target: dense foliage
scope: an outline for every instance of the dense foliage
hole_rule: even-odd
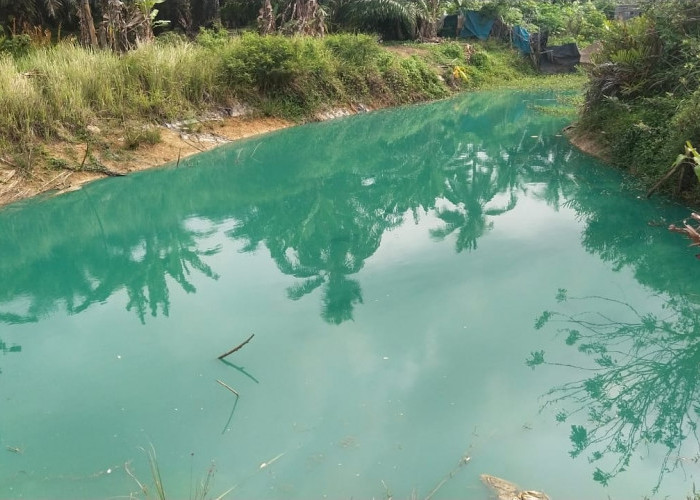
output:
[[[20,2],[0,0],[0,21],[6,33],[20,34],[29,32],[36,26],[50,29],[55,36],[60,31],[75,33],[90,29],[85,22],[88,15],[94,22],[97,37],[95,41],[102,44],[107,35],[100,35],[100,29],[109,34],[108,26],[115,30],[115,17],[130,25],[140,13],[143,19],[155,23],[155,27],[178,30],[193,36],[202,28],[220,25],[230,29],[260,29],[264,32],[278,30],[285,33],[321,34],[325,32],[359,31],[376,33],[387,39],[433,38],[436,33],[436,26],[444,13],[470,9],[497,16],[507,25],[520,24],[532,30],[548,31],[552,35],[567,39],[588,42],[598,38],[607,18],[611,18],[616,0],[575,0],[554,2],[547,0],[196,0],[27,0]]]
[[[647,3],[643,16],[620,25],[612,25],[603,43],[596,65],[589,71],[591,76],[582,123],[585,128],[600,134],[609,150],[613,162],[631,169],[650,185],[655,182],[669,169],[688,141],[695,145],[700,144],[700,126],[696,118],[700,105],[700,5],[694,0],[661,0]],[[691,176],[690,185],[695,184]]]

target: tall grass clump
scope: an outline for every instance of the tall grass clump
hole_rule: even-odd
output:
[[[345,94],[360,100],[387,93],[387,89],[380,70],[380,66],[389,56],[379,45],[373,37],[366,35],[337,34],[328,36],[322,41],[336,61],[337,76],[341,83]]]
[[[0,135],[4,139],[11,142],[20,142],[36,135],[47,136],[51,118],[48,114],[45,105],[45,101],[41,94],[32,81],[34,77],[20,71],[15,61],[9,56],[0,57],[0,111]]]
[[[2,59],[0,104],[6,112],[0,113],[3,123],[7,122],[0,134],[13,136],[17,133],[50,136],[60,128],[78,130],[93,122],[108,119],[149,121],[174,118],[193,113],[226,101],[231,92],[223,83],[221,58],[202,47],[185,42],[165,45],[155,44],[147,45],[122,56],[108,51],[87,50],[72,43],[65,43],[52,47],[37,49],[16,62],[7,57]]]
[[[111,114],[123,104],[123,73],[120,58],[109,52],[95,52],[86,50],[73,44],[68,43],[53,47],[37,49],[20,61],[21,69],[27,74],[34,75],[31,80],[34,87],[43,99],[42,107],[52,122],[56,122],[72,127],[83,127],[101,113]]]
[[[125,97],[127,108],[132,108],[140,115],[157,119],[165,118],[170,119],[185,115],[225,101],[229,93],[223,84],[221,59],[217,54],[191,43],[185,42],[165,45],[151,44],[126,54],[122,59],[123,73],[129,92]]]

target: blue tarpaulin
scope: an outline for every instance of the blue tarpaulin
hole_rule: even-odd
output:
[[[460,33],[460,36],[464,38],[475,37],[485,41],[488,38],[494,23],[496,19],[483,16],[478,11],[466,11],[464,24]]]
[[[526,54],[531,54],[530,39],[530,35],[528,31],[524,28],[520,26],[514,26],[512,30],[512,37],[513,43],[518,49],[521,53]]]

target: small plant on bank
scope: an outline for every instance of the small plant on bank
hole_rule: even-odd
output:
[[[143,144],[152,145],[158,144],[162,141],[160,128],[155,126],[129,126],[125,129],[124,138],[124,144],[127,149],[136,149]]]

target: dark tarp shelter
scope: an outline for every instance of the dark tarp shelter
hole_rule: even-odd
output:
[[[580,60],[580,54],[577,45],[573,43],[556,46],[550,46],[543,49],[540,54],[539,61],[539,71],[546,74],[563,73],[567,73],[575,71],[575,66],[579,64]]]
[[[489,39],[488,38],[496,18],[483,16],[483,15],[476,11],[467,11],[463,13],[465,17],[463,26],[460,32],[460,36],[464,38],[474,37],[483,40]]]
[[[448,38],[457,37],[459,33],[459,17],[456,13],[452,15],[448,15],[443,18],[441,27],[438,31],[438,36],[444,37]]]

